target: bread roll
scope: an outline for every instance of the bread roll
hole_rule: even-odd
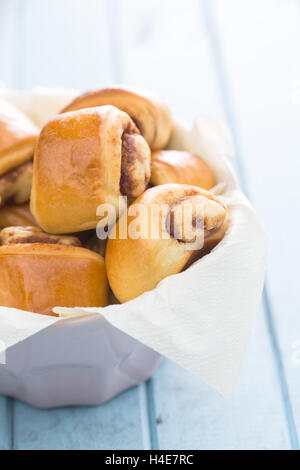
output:
[[[8,199],[16,204],[23,204],[29,201],[31,191],[32,181],[33,163],[30,161],[19,166],[0,176],[0,207],[5,204]]]
[[[0,102],[0,176],[13,169],[32,158],[36,141],[38,136],[38,129],[22,112],[7,102],[1,99]]]
[[[158,185],[172,183],[193,185],[208,190],[212,188],[216,183],[214,173],[208,164],[198,156],[188,152],[172,150],[165,150],[153,152],[151,158],[151,184],[155,186]]]
[[[31,210],[38,223],[48,233],[71,233],[95,228],[99,220],[96,215],[97,207],[101,204],[111,204],[119,212],[119,197],[123,195],[136,197],[144,191],[150,178],[150,148],[128,115],[112,106],[101,106],[62,114],[53,119],[42,129],[35,153],[31,199]]]
[[[0,305],[29,311],[47,315],[54,315],[52,311],[54,306],[75,307],[103,307],[107,305],[108,297],[108,288],[104,260],[101,256],[89,250],[70,244],[65,245],[67,237],[55,243],[49,240],[48,235],[41,236],[38,243],[29,242],[30,237],[22,236],[19,231],[20,238],[18,243],[18,230],[15,230],[15,237],[2,235],[2,242],[8,244],[0,246]],[[8,228],[6,234],[11,230],[15,228]]]
[[[148,143],[151,149],[155,150],[164,148],[168,142],[172,129],[172,122],[170,112],[167,106],[156,97],[147,92],[140,92],[136,90],[125,87],[112,87],[99,90],[88,92],[78,97],[69,104],[62,112],[71,111],[90,107],[106,105],[113,105],[129,114]]]
[[[164,278],[182,271],[195,261],[211,251],[222,239],[229,225],[230,219],[229,210],[220,200],[204,190],[194,186],[175,184],[169,184],[150,188],[132,204],[119,220],[107,243],[106,254],[106,266],[109,283],[117,299],[122,303],[132,299],[154,288]],[[191,217],[186,220],[179,217],[180,211],[184,214],[190,213]],[[147,218],[146,230],[142,231],[140,226]],[[122,234],[123,227],[127,225],[127,237]],[[135,225],[142,235],[137,237],[134,229]]]
[[[16,204],[9,204],[0,208],[0,228],[15,226],[22,226],[24,227],[29,226],[33,226],[37,225],[35,220],[30,211],[29,204],[18,205]]]

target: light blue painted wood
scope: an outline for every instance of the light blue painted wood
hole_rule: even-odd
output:
[[[298,2],[291,0],[286,2],[254,1],[242,6],[240,2],[233,0],[226,2],[226,8],[222,1],[216,0],[214,5],[223,53],[226,59],[228,77],[231,85],[231,91],[245,167],[248,177],[251,195],[265,223],[270,235],[268,278],[269,298],[265,298],[271,337],[281,383],[282,397],[284,401],[292,446],[298,448],[300,424],[300,370],[298,361],[300,332],[298,270],[300,255],[298,247],[300,232],[300,225],[297,219],[300,207],[300,201],[298,188],[299,160],[300,74],[298,46],[300,39],[300,7]],[[233,12],[238,15],[239,21],[232,21]]]
[[[70,88],[83,88],[88,89],[102,86],[112,81],[112,67],[110,43],[109,24],[107,20],[107,0],[44,0],[28,0],[24,2],[18,2],[13,18],[18,18],[19,30],[17,36],[19,45],[18,52],[18,69],[20,74],[18,86],[27,89],[40,85]]]
[[[0,83],[1,85],[9,83],[13,88],[18,86],[17,68],[18,66],[18,37],[14,34],[17,29],[19,16],[17,13],[18,0],[2,0],[0,3],[0,35],[1,39],[0,44]]]
[[[154,379],[157,413],[159,420],[158,431],[160,448],[165,449],[171,448],[180,449],[202,449],[206,450],[225,449],[243,450],[248,449],[286,449],[290,447],[288,432],[278,386],[278,381],[269,342],[265,340],[268,336],[265,318],[260,311],[251,339],[238,383],[231,399],[227,400],[211,390],[192,374],[167,361],[163,363]]]
[[[142,423],[139,405],[139,393],[138,387],[120,395],[106,404],[96,407],[75,407],[51,410],[41,410],[30,407],[20,402],[16,402],[15,408],[14,439],[16,449],[143,449],[146,443],[147,437],[143,432],[144,423]]]
[[[217,117],[222,117],[221,108],[216,105],[219,99],[216,77],[207,71],[212,69],[213,64],[204,22],[200,15],[200,6],[198,0],[188,0],[188,5],[180,0],[151,0],[151,2],[141,2],[137,0],[119,0],[121,16],[119,41],[124,66],[123,77],[124,82],[152,90],[169,103],[175,116],[182,121],[189,121],[198,113],[209,113]]]
[[[158,418],[163,422],[158,427],[159,445],[163,448],[271,448],[289,448],[290,444],[284,409],[279,388],[276,363],[264,317],[260,316],[258,321],[239,384],[232,399],[227,403],[207,388],[191,375],[167,361],[154,380]],[[224,115],[224,109],[222,84],[216,72],[211,41],[211,37],[207,35],[207,20],[199,6],[199,2],[189,2],[189,9],[182,8],[182,2],[151,2],[146,9],[136,2],[136,14],[126,11],[126,2],[122,1],[123,12],[122,19],[122,42],[125,59],[125,77],[128,82],[132,81],[153,88],[170,102],[177,117],[187,120],[198,112],[204,112],[217,116]],[[159,13],[159,21],[152,20]],[[134,67],[138,62],[139,68]]]

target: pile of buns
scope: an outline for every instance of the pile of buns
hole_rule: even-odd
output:
[[[181,272],[201,257],[208,254],[223,238],[230,223],[230,214],[226,205],[209,191],[216,183],[213,171],[201,156],[182,151],[166,150],[174,126],[167,106],[154,96],[127,88],[113,87],[83,94],[74,100],[40,130],[22,113],[4,100],[0,103],[0,305],[50,315],[54,306],[75,307],[103,307],[112,302],[126,302],[154,288],[164,277]],[[135,219],[138,207],[143,207],[149,216],[153,207],[164,208],[151,218],[152,229],[157,231],[158,236],[131,237],[128,228]],[[176,213],[189,204],[194,214],[190,226],[184,227],[177,238]],[[201,247],[189,249],[192,233],[199,222],[203,236]],[[105,218],[99,208],[107,205],[114,208],[116,216],[113,221]],[[108,239],[98,239],[96,231],[99,226],[108,234]],[[125,221],[126,233],[120,233]]]

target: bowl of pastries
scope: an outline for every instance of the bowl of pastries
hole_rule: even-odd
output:
[[[166,104],[151,94],[124,87],[111,87],[82,94],[64,102],[63,106],[50,113],[43,125],[20,105],[17,98],[0,100],[0,306],[41,314],[55,316],[54,307],[105,307],[111,304],[125,303],[153,289],[165,278],[188,269],[195,262],[210,253],[224,237],[230,225],[230,210],[218,194],[221,181],[208,157],[188,151],[178,143],[178,129]],[[0,392],[20,399],[39,407],[92,404],[98,404],[151,376],[160,359],[159,354],[114,327],[98,315],[59,322],[7,350],[7,364],[0,367]],[[129,229],[141,209],[151,222],[142,237],[131,236]],[[182,225],[182,213],[188,207],[190,215],[188,222]],[[227,171],[232,188],[237,184],[229,167]],[[107,217],[107,206],[115,217]],[[153,216],[152,207],[159,209]],[[201,243],[194,243],[198,237]]]

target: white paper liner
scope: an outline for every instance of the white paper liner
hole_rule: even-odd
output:
[[[263,228],[250,204],[238,189],[238,182],[227,157],[233,154],[230,136],[223,126],[210,118],[199,116],[189,132],[182,125],[177,125],[170,144],[171,148],[185,149],[199,154],[211,165],[217,176],[216,194],[223,190],[224,201],[231,207],[232,223],[224,239],[215,249],[184,272],[164,279],[155,289],[125,304],[96,309],[83,309],[87,313],[98,313],[104,316],[111,324],[196,374],[208,384],[225,396],[230,396],[237,378],[261,295],[265,270],[266,236]],[[17,343],[45,328],[61,321],[72,323],[72,319],[63,320],[8,308],[0,307],[0,351]],[[77,93],[52,90],[40,89],[30,94],[18,94],[1,90],[0,93],[31,116],[37,124],[42,125],[65,105]],[[58,308],[57,312],[73,313],[71,309]]]

